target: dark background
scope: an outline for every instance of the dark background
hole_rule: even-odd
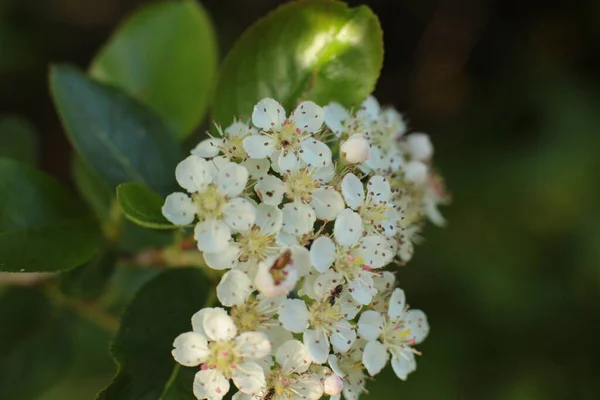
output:
[[[398,273],[411,305],[426,310],[432,327],[431,335],[422,346],[417,371],[402,383],[388,371],[368,385],[374,399],[600,399],[600,157],[600,1],[514,1],[366,0],[382,21],[386,49],[384,68],[375,94],[381,101],[407,113],[412,129],[429,132],[435,144],[437,162],[454,196],[454,204],[442,210],[450,222],[447,229],[427,227],[425,243],[417,248],[415,259]],[[70,151],[49,97],[46,81],[48,63],[62,60],[85,67],[119,21],[146,0],[0,0],[0,112],[20,115],[30,120],[40,134],[42,167],[65,182],[69,180]],[[282,2],[271,0],[203,0],[204,5],[213,18],[223,54],[247,26]],[[91,361],[79,365],[43,399],[90,399],[113,375],[113,364],[103,348],[80,356]],[[90,327],[81,327],[78,336],[106,338]]]

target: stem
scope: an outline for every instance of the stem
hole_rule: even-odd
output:
[[[55,286],[51,285],[45,287],[43,291],[46,296],[59,306],[69,310],[81,317],[89,321],[103,329],[114,336],[118,330],[119,326],[119,322],[117,318],[112,315],[105,312],[94,305],[65,295]]]

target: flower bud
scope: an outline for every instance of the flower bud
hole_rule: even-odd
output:
[[[347,163],[352,164],[360,164],[364,162],[369,158],[370,154],[370,147],[369,142],[365,139],[363,135],[359,134],[354,134],[346,141],[341,145],[341,151],[342,157]]]
[[[422,162],[418,161],[412,161],[405,164],[403,168],[405,180],[410,183],[421,185],[427,182],[428,176],[428,169],[427,165]]]
[[[327,377],[323,380],[324,389],[324,393],[330,396],[338,396],[342,390],[344,385],[342,380],[337,374],[332,374]]]
[[[433,146],[428,135],[424,133],[413,133],[406,136],[406,143],[409,153],[414,160],[421,161],[427,161],[432,157],[433,153]]]

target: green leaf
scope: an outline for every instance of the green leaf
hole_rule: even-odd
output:
[[[70,365],[73,355],[72,342],[66,318],[48,302],[44,296],[36,290],[21,288],[11,288],[0,295],[0,355],[0,399],[27,400],[36,398],[42,394],[61,379]]]
[[[73,268],[84,263],[93,257],[102,241],[101,234],[95,221],[88,217],[85,210],[73,195],[68,192],[55,180],[27,165],[8,159],[0,158],[0,243],[0,271],[19,272],[54,271]]]
[[[6,157],[30,164],[35,165],[38,160],[38,148],[37,139],[34,128],[25,120],[17,117],[0,115],[0,157]]]
[[[71,165],[71,172],[76,189],[82,198],[98,218],[102,224],[107,223],[111,217],[111,205],[114,199],[113,192],[107,184],[78,156],[74,156]]]
[[[144,186],[137,183],[125,183],[118,186],[117,191],[117,199],[121,207],[127,218],[141,226],[157,229],[175,229],[181,227],[171,224],[163,215],[161,210],[164,200],[157,194]]]
[[[186,137],[201,121],[208,106],[216,74],[218,58],[216,41],[212,25],[208,16],[198,2],[189,0],[176,2],[172,1],[153,4],[140,9],[127,20],[115,33],[93,62],[90,71],[91,75],[102,81],[113,84],[149,106],[161,115],[177,133],[179,137]]]
[[[80,298],[87,300],[94,300],[102,294],[116,267],[117,255],[114,251],[109,251],[92,260],[79,268],[63,273],[60,277],[60,288],[68,296]]]
[[[121,328],[113,343],[112,352],[119,365],[119,371],[110,385],[97,396],[98,400],[154,400],[158,399],[167,400],[194,398],[191,392],[193,377],[195,370],[177,366],[171,355],[173,341],[178,335],[191,329],[191,316],[205,305],[210,289],[206,277],[197,269],[183,269],[167,270],[146,284],[139,292],[127,309],[122,319]]]
[[[142,183],[162,194],[170,192],[174,184],[174,173],[176,165],[182,158],[179,146],[174,135],[152,111],[119,90],[101,84],[92,80],[76,69],[65,64],[51,67],[50,78],[51,90],[55,104],[63,122],[67,135],[80,155],[103,179],[114,190],[119,183],[130,181]]]
[[[372,92],[379,75],[383,60],[382,32],[377,18],[367,6],[349,8],[345,3],[329,0],[308,0],[288,3],[282,6],[249,28],[237,42],[225,59],[215,94],[214,117],[219,123],[228,124],[234,116],[249,117],[254,105],[263,97],[271,97],[281,102],[288,112],[301,100],[312,100],[321,105],[336,101],[346,106],[359,104]]]

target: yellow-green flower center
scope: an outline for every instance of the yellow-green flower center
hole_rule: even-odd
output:
[[[254,331],[268,321],[269,317],[260,312],[258,308],[259,301],[255,299],[248,301],[244,304],[232,307],[230,312],[235,324],[241,332]]]
[[[339,306],[338,303],[331,304],[328,296],[325,300],[311,304],[309,308],[310,316],[309,320],[310,324],[313,328],[321,328],[330,333],[334,324],[343,319],[344,315]]]
[[[209,218],[221,219],[223,216],[223,206],[227,203],[227,199],[217,188],[214,184],[210,184],[204,192],[193,193],[192,198],[197,207],[197,214],[200,220],[203,220]]]
[[[277,250],[276,235],[264,235],[260,232],[260,228],[255,225],[246,233],[239,236],[236,241],[240,245],[241,251],[240,261],[244,262],[250,260],[258,262],[263,261],[268,256],[274,254]]]
[[[234,341],[222,341],[220,342],[212,342],[209,346],[209,350],[210,352],[205,364],[206,367],[215,369],[221,372],[225,375],[226,379],[230,379],[234,370],[238,364],[242,361],[240,357],[237,356],[234,350]]]
[[[321,186],[320,181],[314,179],[314,171],[312,171],[307,168],[304,168],[286,175],[284,179],[287,185],[287,192],[286,194],[289,199],[299,199],[305,203],[310,203],[312,200],[312,193]]]

